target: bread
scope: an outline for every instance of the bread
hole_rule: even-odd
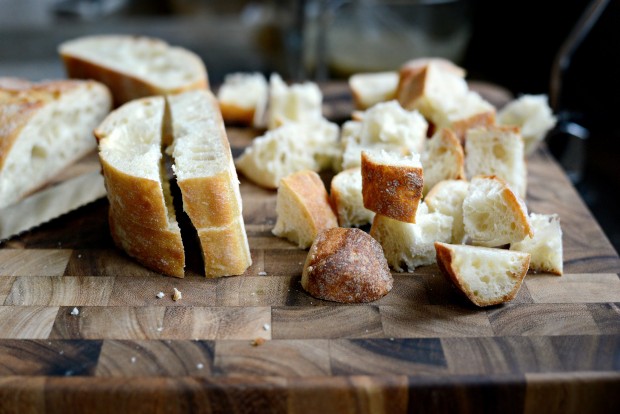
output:
[[[223,83],[219,89],[217,95],[223,119],[228,124],[237,124],[259,128],[264,126],[268,100],[269,90],[267,82],[264,76],[261,73],[256,72],[252,73],[234,73],[226,75]]]
[[[344,303],[363,303],[376,300],[386,295],[393,288],[393,279],[380,245],[370,236],[362,230],[336,227],[321,232],[315,240],[311,247],[304,265],[301,282],[302,286],[308,293],[316,298]]]
[[[469,90],[467,83],[463,78],[464,72],[454,68],[455,66],[433,60],[411,68],[404,67],[401,71],[397,95],[398,102],[406,109],[419,111],[438,128],[446,127],[452,129],[462,142],[466,130],[476,126],[491,125],[495,122],[495,108],[476,93]]]
[[[405,157],[381,151],[363,151],[361,168],[362,180],[362,191],[364,207],[376,213],[401,221],[415,223],[416,211],[422,196],[423,182],[423,170],[417,154]]]
[[[269,89],[269,106],[267,120],[267,125],[269,129],[274,129],[285,123],[291,122],[302,123],[313,123],[322,119],[322,94],[317,84],[312,82],[298,83],[289,86],[283,81],[279,75],[274,73],[270,76]]]
[[[445,242],[451,240],[453,219],[449,216],[436,212],[429,213],[426,205],[422,202],[418,210],[415,224],[403,222],[377,214],[374,218],[369,234],[378,241],[381,245],[389,265],[395,270],[401,272],[406,268],[411,272],[418,266],[429,265],[435,263],[436,259],[434,245],[435,240]]]
[[[360,73],[352,75],[348,81],[356,109],[367,109],[378,103],[395,99],[395,94],[399,79],[398,72],[378,72],[376,73]]]
[[[498,113],[498,122],[500,125],[515,126],[520,127],[521,132],[524,142],[526,156],[531,154],[545,137],[548,132],[555,126],[557,120],[553,115],[552,111],[548,103],[548,99],[546,95],[524,95],[510,102]]]
[[[530,255],[525,253],[501,249],[462,245],[454,245],[437,242],[435,246],[438,266],[449,281],[466,296],[471,302],[480,307],[489,306],[504,303],[513,299],[516,295],[528,270]]]
[[[340,152],[337,144],[339,132],[337,125],[324,120],[320,120],[313,123],[304,124],[289,122],[273,130],[267,131],[264,135],[253,140],[252,144],[244,150],[242,154],[236,161],[236,166],[243,175],[255,183],[266,188],[273,189],[277,188],[282,178],[297,171],[306,170],[320,171],[331,166]]]
[[[478,175],[496,175],[508,183],[522,199],[526,197],[527,183],[527,168],[525,160],[523,142],[518,128],[514,127],[491,126],[472,129],[468,131],[465,146],[465,168],[467,177],[471,178]]]
[[[463,202],[463,220],[466,235],[470,240],[472,244],[490,247],[500,246],[521,241],[527,236],[532,237],[534,233],[530,224],[526,206],[522,199],[502,180],[495,176],[477,176],[471,180],[466,197]]]
[[[172,122],[173,144],[170,151],[174,161],[173,170],[182,195],[183,206],[198,234],[202,250],[206,277],[216,277],[242,274],[252,264],[242,213],[242,202],[239,190],[239,183],[226,133],[217,100],[208,90],[197,90],[169,96],[168,100]]]
[[[337,174],[332,178],[331,185],[330,196],[338,218],[338,222],[341,227],[360,227],[365,225],[371,223],[375,213],[365,208],[363,203],[362,192],[362,183],[361,168],[352,168],[341,172]]]
[[[427,195],[424,200],[430,212],[438,212],[453,218],[452,235],[450,243],[459,244],[463,243],[465,239],[465,231],[463,221],[463,202],[467,194],[469,186],[469,182],[464,180],[447,180],[438,182]]]
[[[0,78],[0,208],[13,204],[43,185],[67,166],[97,147],[92,131],[111,110],[111,94],[105,86],[93,81],[49,81],[34,83],[21,79],[9,78]]]
[[[179,227],[177,223],[162,155],[162,135],[165,106],[165,99],[161,97],[151,97],[132,101],[120,107],[108,115],[95,131],[99,144],[99,155],[110,205],[109,210],[109,222],[112,238],[118,246],[147,267],[161,273],[178,277],[184,277],[185,256]]]
[[[423,193],[426,194],[440,181],[453,179],[458,180],[465,178],[464,161],[464,153],[460,142],[454,133],[450,129],[442,128],[435,133],[431,139],[427,141],[426,149],[421,157],[421,161],[424,171],[424,188]]]
[[[148,37],[125,35],[93,35],[79,38],[62,43],[58,48],[69,77],[76,78],[97,80],[107,85],[112,92],[116,106],[134,99],[154,95],[172,94],[194,89],[205,89],[209,87],[206,69],[201,59],[192,52],[180,47],[172,47],[162,40]]]
[[[316,172],[308,170],[304,170],[292,174],[282,179],[278,191],[276,205],[277,221],[272,231],[274,235],[288,239],[304,249],[310,247],[319,233],[326,229],[338,226],[337,218],[331,207],[325,186]]]
[[[560,224],[560,217],[556,214],[540,214],[530,213],[530,222],[534,232],[534,237],[527,236],[522,241],[511,244],[510,249],[517,251],[525,252],[531,254],[530,266],[530,270],[541,272],[546,272],[558,275],[563,275],[563,259],[562,232]]]

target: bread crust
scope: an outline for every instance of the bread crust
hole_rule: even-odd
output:
[[[493,126],[495,124],[496,114],[495,110],[491,110],[489,111],[475,114],[470,117],[462,119],[452,122],[449,127],[455,134],[458,138],[462,145],[464,144],[467,131],[472,128],[479,127]]]
[[[463,280],[462,276],[455,264],[455,253],[449,244],[439,242],[435,242],[435,246],[438,266],[441,271],[447,279],[451,283],[474,304],[480,307],[484,307],[504,303],[512,300],[518,292],[529,267],[529,254],[526,262],[523,263],[517,274],[512,273],[508,275],[518,281],[511,291],[501,297],[489,299],[485,299],[475,294]],[[479,247],[482,249],[491,249],[484,247]]]
[[[336,227],[321,232],[314,242],[305,261],[301,282],[304,289],[310,294],[316,298],[344,303],[362,303],[376,300],[386,295],[393,288],[393,279],[381,247],[378,242],[362,230],[350,228],[342,228]]]
[[[402,165],[394,166],[374,162],[364,150],[361,155],[362,183],[362,191],[364,206],[374,212],[404,222],[415,223],[415,218],[418,206],[422,196],[423,188],[423,169],[419,167],[406,166]]]
[[[225,103],[220,101],[219,105],[223,118],[227,124],[236,125],[242,125],[249,126],[253,124],[255,112],[255,108],[251,107],[244,107],[237,105]]]

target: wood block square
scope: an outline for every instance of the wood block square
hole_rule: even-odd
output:
[[[401,274],[397,273],[393,274],[394,282],[392,290],[385,296],[373,302],[373,304],[382,306],[385,305],[406,307],[410,307],[422,304],[428,304],[429,302],[424,278],[417,275],[409,274]]]
[[[213,365],[214,345],[213,341],[189,341],[153,340],[143,341],[105,340],[103,344],[95,373],[96,376],[105,377],[150,376],[204,376],[213,374]]]
[[[224,340],[216,342],[214,367],[218,375],[301,377],[307,377],[331,375],[329,352],[329,344],[327,340],[269,340],[258,346],[254,346],[248,341],[239,341]]]
[[[277,237],[272,235],[266,235],[264,236],[249,236],[248,239],[250,249],[263,249],[267,251],[270,250],[293,250],[297,251],[300,250],[297,245],[291,242],[286,239]]]
[[[488,309],[487,312],[494,331],[497,336],[531,335],[596,335],[601,333],[597,325],[589,311],[586,304],[528,304],[524,305],[518,304],[509,304]]]
[[[606,304],[587,304],[587,307],[603,334],[620,334],[620,303],[608,303]]]
[[[15,376],[0,376],[0,401],[2,401],[2,407],[5,413],[41,413],[46,411],[45,394],[45,383],[47,379],[42,376],[33,377]]]
[[[245,223],[254,225],[257,224],[274,224],[277,218],[276,211],[276,192],[258,188],[254,185],[249,183],[246,185],[242,184],[243,204],[243,217]]]
[[[384,336],[378,307],[374,306],[312,306],[310,307],[277,307],[272,309],[272,338],[277,339],[317,339],[346,338],[368,338]]]
[[[434,375],[447,373],[447,364],[440,340],[436,338],[392,339],[356,339],[336,340],[330,341],[330,351],[332,371],[334,375]]]
[[[27,376],[87,376],[93,374],[101,349],[101,341],[73,340],[0,340],[0,375],[13,375],[17,374]]]
[[[217,295],[216,306],[282,306],[286,305],[291,282],[290,278],[285,277],[263,276],[246,276],[240,277],[222,278],[217,281]]]
[[[483,310],[479,310],[454,306],[424,305],[410,305],[405,308],[400,306],[380,306],[380,310],[384,333],[389,337],[407,338],[434,337],[477,336],[493,336],[493,330],[486,314]]]
[[[114,283],[114,278],[110,277],[25,277],[17,277],[5,302],[6,305],[21,306],[107,306]]]
[[[30,306],[8,307],[4,306],[0,308],[0,338],[15,339],[43,339],[48,338],[59,309],[58,307],[46,307]]]
[[[12,288],[12,286],[15,280],[15,277],[9,276],[0,276],[0,304],[4,304],[5,300],[9,294]]]
[[[573,335],[571,336],[555,336],[550,338],[552,345],[554,354],[561,360],[564,368],[568,371],[601,371],[620,370],[620,335]]]
[[[71,315],[73,307],[60,307],[49,338],[56,339],[125,339],[129,340],[152,339],[159,339],[163,330],[165,307],[79,307],[79,315]]]
[[[551,275],[543,275],[527,276],[525,282],[529,290],[532,297],[536,303],[587,303],[620,302],[620,279],[616,273],[605,273],[603,274],[566,274],[560,277]]]
[[[162,276],[158,273],[150,270],[140,264],[120,249],[114,247],[107,249],[81,249],[73,251],[64,274],[66,276]]]
[[[280,276],[301,276],[308,251],[299,249],[269,249],[265,251],[265,271],[267,275]]]
[[[265,324],[271,324],[271,317],[270,308],[264,307],[170,307],[166,309],[163,324],[163,329],[160,333],[160,339],[239,339],[252,340],[258,338],[271,339],[271,330],[264,330]]]
[[[181,279],[160,275],[151,276],[126,276],[116,278],[108,306],[213,306],[216,302],[216,290],[217,280],[204,278],[204,276],[188,277]],[[176,302],[171,299],[175,288],[182,292],[182,298]],[[160,291],[165,295],[160,300],[157,296]]]
[[[0,252],[0,276],[62,276],[68,263],[72,250],[60,249],[43,249],[39,250],[19,249],[2,249]]]

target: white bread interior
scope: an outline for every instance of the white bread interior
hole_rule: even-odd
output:
[[[399,74],[393,70],[387,72],[365,73],[358,73],[353,75],[349,78],[348,82],[354,101],[356,109],[366,109],[378,103],[395,99],[395,94],[399,79]]]
[[[436,212],[429,213],[426,205],[421,203],[417,211],[415,224],[402,222],[377,214],[374,218],[369,234],[382,245],[384,253],[390,267],[399,272],[403,272],[406,267],[411,273],[416,267],[436,263],[434,241],[448,242],[452,236],[452,217]]]
[[[496,175],[508,183],[522,198],[526,198],[527,182],[527,168],[525,158],[523,141],[518,128],[514,127],[491,126],[471,129],[466,133],[465,152],[465,169],[467,177],[471,178],[478,175]]]
[[[455,134],[450,129],[442,128],[436,132],[431,139],[427,140],[425,150],[421,156],[421,160],[424,170],[424,188],[423,193],[426,194],[439,182],[445,180],[459,180],[465,178],[464,161],[464,154],[462,146]]]
[[[227,123],[236,123],[259,128],[265,126],[265,117],[267,108],[269,93],[268,83],[263,75],[257,72],[249,73],[238,72],[226,75],[223,83],[220,87],[217,95],[223,119]]]
[[[453,284],[471,300],[477,306],[488,306],[503,303],[513,299],[518,291],[527,272],[530,258],[528,253],[492,248],[462,245],[454,245],[442,243],[436,243],[437,261],[440,268]]]
[[[270,75],[269,86],[269,105],[267,119],[267,128],[274,129],[285,123],[292,122],[300,123],[313,122],[322,119],[322,94],[317,84],[313,82],[297,83],[288,86],[277,73]]]
[[[465,232],[463,220],[463,202],[467,194],[469,186],[469,182],[464,180],[447,180],[438,182],[427,195],[424,200],[430,212],[439,212],[445,215],[451,216],[453,219],[451,243],[460,244],[465,241]]]
[[[33,83],[23,80],[5,80],[0,86],[0,209],[18,201],[47,182],[64,168],[97,147],[92,131],[101,122],[111,109],[111,96],[109,90],[102,84],[92,81],[52,81]]]
[[[463,217],[465,232],[471,244],[490,247],[496,247],[520,241],[527,236],[533,235],[525,203],[503,180],[494,176],[478,176],[471,179],[467,194],[463,202]]]
[[[546,95],[522,95],[522,96],[508,103],[498,114],[498,124],[503,125],[519,127],[524,141],[526,155],[532,154],[546,135],[555,125],[557,120],[548,104],[548,99]]]
[[[530,213],[530,222],[534,232],[534,237],[527,236],[522,241],[511,244],[510,249],[517,251],[525,252],[531,254],[530,267],[531,270],[539,272],[546,272],[558,275],[563,275],[563,257],[562,234],[560,223],[560,217],[556,214],[542,214]]]
[[[208,90],[197,90],[167,97],[172,121],[172,131],[174,138],[170,151],[174,160],[173,168],[183,199],[183,207],[197,231],[200,238],[205,267],[205,276],[216,277],[242,274],[252,263],[242,215],[242,202],[239,190],[239,182],[219,107],[216,98]]]
[[[362,192],[362,182],[361,167],[345,170],[335,175],[331,182],[330,196],[338,217],[338,222],[340,227],[360,227],[372,222],[375,213],[365,208],[363,203]]]

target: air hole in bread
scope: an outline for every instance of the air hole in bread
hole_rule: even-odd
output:
[[[481,281],[488,284],[489,283],[491,282],[490,277],[487,275],[481,277]]]
[[[499,159],[504,159],[506,156],[506,151],[504,147],[499,143],[495,143],[493,146],[492,151],[494,156]]]
[[[31,159],[42,159],[46,158],[47,154],[47,152],[45,148],[39,145],[34,145],[31,150]]]

